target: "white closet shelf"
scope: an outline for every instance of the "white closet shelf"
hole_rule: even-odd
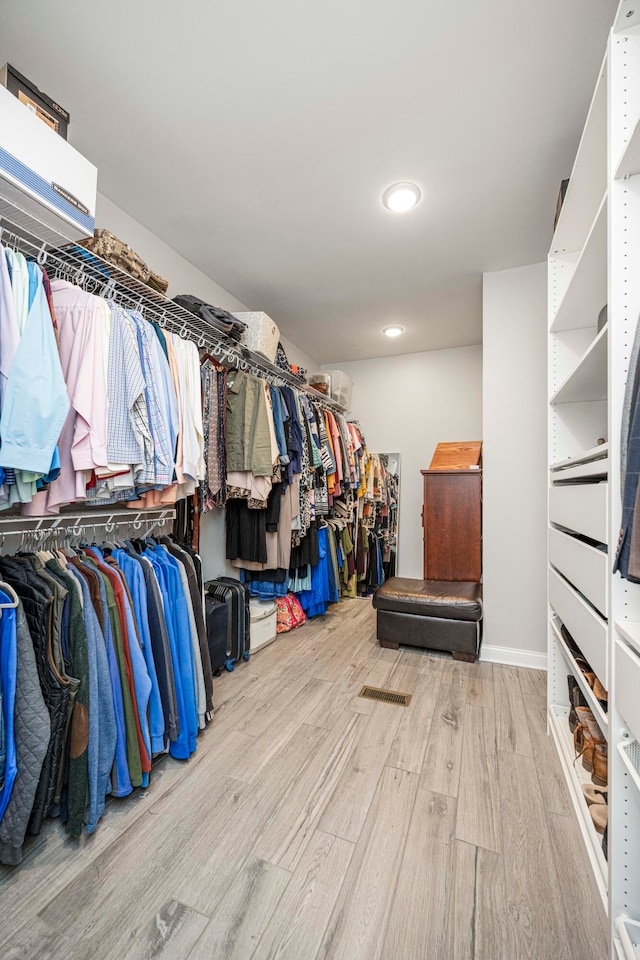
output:
[[[579,462],[575,466],[556,471],[550,471],[550,483],[556,484],[575,479],[585,479],[597,477],[608,477],[609,465],[609,459],[607,456],[597,459]]]
[[[559,305],[551,325],[551,332],[587,327],[594,324],[598,313],[607,301],[607,198],[605,194],[599,206],[584,247],[581,252],[563,298]]]
[[[608,718],[602,707],[592,691],[561,634],[558,621],[551,617],[551,625],[560,647],[562,653],[572,674],[573,674],[581,690],[581,691],[594,715],[599,726],[606,738],[608,739]]]
[[[613,26],[614,33],[619,34],[623,34],[629,30],[640,25],[640,7],[635,0],[621,0]]]
[[[640,117],[638,119],[632,133],[623,150],[619,160],[615,168],[615,179],[621,179],[627,177],[633,176],[640,173]]]
[[[550,399],[551,404],[588,401],[598,401],[607,399],[607,342],[608,324],[605,325],[587,349],[574,368]]]
[[[560,470],[591,461],[601,459],[608,456],[609,448],[609,444],[607,440],[605,443],[591,448],[578,455],[557,462],[550,465],[550,471],[555,471]]]
[[[637,740],[632,735],[618,742],[617,747],[617,751],[623,762],[625,768],[630,777],[635,788],[640,796],[640,745]]]
[[[554,234],[550,250],[551,256],[583,249],[597,210],[606,189],[607,176],[606,147],[607,140],[606,89],[606,62],[605,58],[591,104],[559,219]]]
[[[574,752],[573,739],[568,723],[569,708],[555,705],[549,707],[549,724],[557,749],[563,771],[597,885],[603,909],[606,915],[608,911],[607,878],[608,874],[607,862],[602,849],[602,837],[597,833],[582,791],[582,783],[592,783],[590,775],[583,768],[580,761],[574,765]]]
[[[640,923],[632,920],[626,917],[617,917],[615,921],[615,927],[618,938],[614,939],[615,949],[620,960],[640,960]]]
[[[615,627],[618,633],[628,642],[638,655],[640,655],[640,622],[628,621],[615,621]]]

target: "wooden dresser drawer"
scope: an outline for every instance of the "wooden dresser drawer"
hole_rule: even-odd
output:
[[[605,687],[608,688],[607,665],[607,623],[589,605],[554,569],[549,568],[549,601],[552,608],[558,615]]]
[[[608,613],[607,594],[607,580],[608,558],[607,554],[552,527],[549,531],[549,561],[555,567],[606,617]]]
[[[549,521],[608,545],[607,500],[608,483],[595,484],[552,486],[549,491]]]

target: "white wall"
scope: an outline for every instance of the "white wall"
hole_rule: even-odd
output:
[[[488,658],[544,668],[546,664],[546,577],[546,264],[542,263],[520,268],[484,274],[483,299],[483,500],[484,654]],[[492,648],[510,648],[507,653]]]
[[[428,468],[437,443],[441,441],[465,441],[482,439],[482,347],[478,345],[385,358],[332,364],[331,368],[341,368],[353,381],[352,413],[361,421],[369,450],[374,451],[398,451],[401,455],[398,549],[398,575],[423,579],[423,543],[421,521],[423,491],[420,470]]]

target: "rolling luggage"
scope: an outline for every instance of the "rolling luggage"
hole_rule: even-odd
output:
[[[230,671],[234,670],[234,663],[241,658],[247,661],[250,656],[250,621],[249,592],[247,587],[239,581],[232,578],[222,577],[206,583],[207,594],[212,598],[226,605],[228,622],[227,634],[226,658],[223,666]],[[212,661],[212,669],[218,668]],[[219,662],[219,655],[215,662],[217,666]]]
[[[225,602],[217,600],[207,593],[205,597],[205,620],[207,639],[211,663],[212,671],[215,676],[219,676],[221,671],[226,665],[231,655],[229,620],[229,611]]]

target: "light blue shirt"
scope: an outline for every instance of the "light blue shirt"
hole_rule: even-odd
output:
[[[34,276],[36,287],[24,330],[9,370],[5,387],[0,422],[0,465],[44,475],[49,472],[57,442],[68,412],[70,404],[62,369],[50,311],[39,268],[29,263],[29,274]]]

